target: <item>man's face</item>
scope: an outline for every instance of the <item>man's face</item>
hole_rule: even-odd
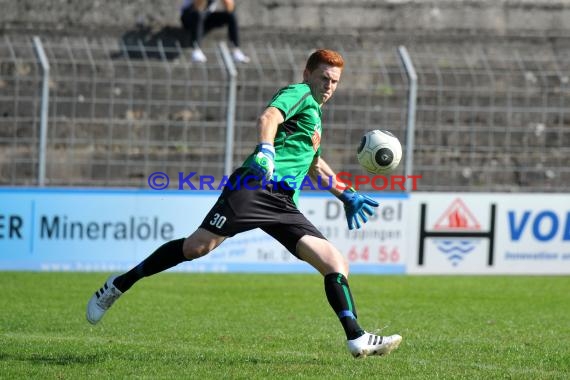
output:
[[[341,77],[342,69],[337,67],[332,66],[325,64],[320,64],[314,71],[310,72],[305,69],[303,76],[304,82],[308,84],[311,90],[311,93],[314,99],[321,105],[330,99],[335,91]]]

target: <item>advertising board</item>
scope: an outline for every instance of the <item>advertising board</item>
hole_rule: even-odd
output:
[[[411,199],[408,236],[418,236],[410,240],[407,273],[442,274],[570,274],[570,196],[566,194],[515,194],[473,193],[414,193]]]
[[[1,189],[0,196],[0,270],[115,271],[128,269],[146,257],[164,242],[186,236],[197,228],[219,194],[215,191],[178,191],[164,192],[141,190]],[[301,198],[300,209],[347,257],[352,264],[352,273],[405,273],[405,220],[407,195],[376,197],[383,207],[362,230],[354,231],[348,230],[341,202],[327,193],[309,193]],[[227,240],[210,254],[198,260],[181,264],[173,270],[215,272],[239,271],[252,272],[315,272],[309,265],[297,259],[269,236],[260,230],[252,230]]]

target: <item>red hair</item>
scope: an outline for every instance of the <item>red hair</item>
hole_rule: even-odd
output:
[[[324,64],[342,69],[344,66],[344,60],[342,56],[337,52],[332,50],[324,49],[320,49],[313,52],[309,58],[308,58],[305,69],[312,73],[320,64]]]

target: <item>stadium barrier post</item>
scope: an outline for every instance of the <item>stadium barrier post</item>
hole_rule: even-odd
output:
[[[42,69],[42,91],[41,98],[40,121],[40,133],[38,167],[38,184],[41,188],[45,186],[46,158],[47,134],[48,123],[49,93],[49,84],[50,66],[41,41],[38,36],[34,36],[33,41],[34,49]]]
[[[228,94],[226,116],[226,141],[224,167],[224,175],[230,175],[232,171],[233,165],[234,140],[235,124],[236,95],[237,89],[237,70],[228,47],[226,43],[222,41],[219,45],[225,67],[229,76],[228,89]]]
[[[417,79],[418,79],[416,71],[407,49],[405,46],[398,46],[398,53],[404,65],[409,82],[408,89],[407,121],[406,132],[406,145],[404,174],[406,179],[410,175],[412,175],[413,167],[413,162],[414,140],[416,115],[417,93]],[[410,186],[406,186],[406,192],[409,192]]]

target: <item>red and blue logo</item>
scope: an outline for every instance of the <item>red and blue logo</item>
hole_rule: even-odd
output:
[[[433,228],[436,231],[451,231],[455,232],[476,231],[481,231],[481,225],[469,209],[462,200],[458,198],[450,205],[440,217]],[[446,256],[453,266],[457,266],[469,254],[475,249],[480,242],[480,239],[473,239],[457,237],[458,238],[438,238],[434,239],[434,243],[439,251]]]

